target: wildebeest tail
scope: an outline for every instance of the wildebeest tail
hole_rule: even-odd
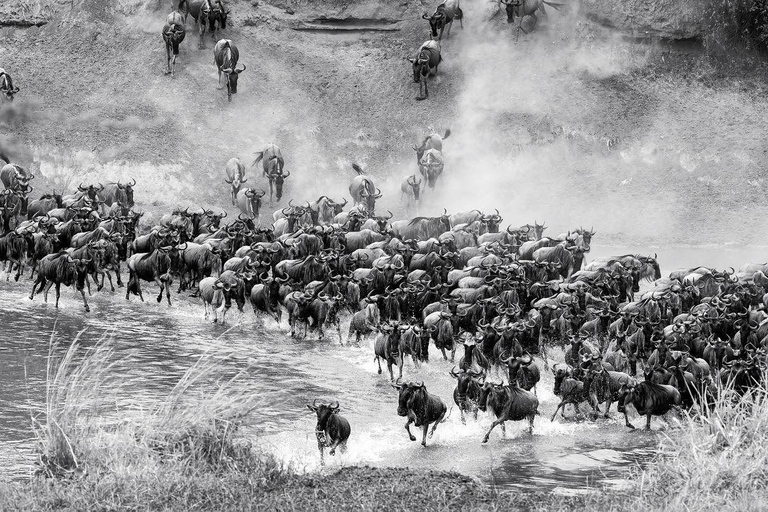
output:
[[[352,163],[352,166],[355,171],[360,175],[362,175],[364,174],[363,170],[360,165],[359,165],[356,163]]]
[[[459,7],[457,7],[456,14],[455,12],[454,18],[458,20],[462,20],[463,18],[463,12],[461,8]]]
[[[445,131],[444,135],[441,137],[444,139],[448,138],[450,136],[451,132],[450,128],[447,128]]]
[[[257,156],[252,165],[256,165],[259,161],[261,161],[264,155],[264,152],[262,151],[260,152],[255,153]]]

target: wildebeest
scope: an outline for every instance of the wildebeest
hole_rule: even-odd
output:
[[[0,260],[6,267],[5,262],[7,262],[7,280],[10,280],[10,276],[15,264],[16,270],[15,281],[18,281],[20,276],[23,272],[24,265],[27,257],[28,247],[25,235],[17,233],[16,231],[10,231],[0,238]]]
[[[416,153],[416,161],[418,165],[425,151],[429,149],[436,149],[442,153],[443,140],[449,137],[451,133],[451,129],[446,129],[442,136],[435,132],[430,128],[431,133],[425,137],[419,146],[413,145],[413,148]]]
[[[14,87],[13,82],[11,75],[6,72],[3,68],[0,68],[0,92],[7,101],[13,101],[15,94],[19,92],[20,89],[18,87]]]
[[[378,307],[374,298],[366,298],[367,305],[361,311],[357,311],[353,316],[351,320],[347,339],[349,340],[354,332],[356,336],[356,343],[359,343],[362,335],[368,334],[378,329],[380,324],[380,312]]]
[[[253,188],[245,188],[238,191],[236,199],[238,208],[239,208],[243,215],[250,219],[260,219],[260,214],[261,198],[267,193],[263,190],[259,191]],[[260,220],[255,223],[260,224]]]
[[[400,339],[401,331],[398,325],[394,325],[384,324],[374,343],[375,360],[378,365],[378,373],[382,374],[381,363],[381,359],[385,360],[390,376],[390,380],[395,381],[392,369],[393,365],[398,365],[400,372],[398,378],[402,378],[402,354],[400,351]]]
[[[408,220],[400,220],[392,223],[392,228],[395,235],[402,240],[408,240],[412,239],[422,241],[439,237],[444,231],[450,231],[450,225],[449,216],[444,208],[444,214],[436,217],[418,217]]]
[[[415,174],[405,177],[401,183],[401,199],[406,198],[406,206],[409,208],[412,202],[418,203],[420,199],[420,186],[422,182],[422,179],[417,179]]]
[[[537,397],[532,393],[518,387],[516,381],[511,380],[509,386],[498,386],[486,381],[483,385],[479,400],[479,406],[481,410],[486,410],[487,405],[492,392],[496,395],[495,399],[504,404],[499,408],[493,408],[493,412],[497,417],[484,437],[483,443],[488,442],[490,434],[495,427],[499,425],[503,425],[506,421],[519,421],[524,419],[528,419],[529,425],[529,433],[532,434],[534,421],[535,417],[538,412],[538,408],[539,402]],[[506,396],[506,401],[504,401],[504,393]]]
[[[29,173],[23,168],[17,164],[12,163],[8,163],[0,169],[0,179],[5,187],[5,188],[16,192],[23,191],[27,193],[31,192],[29,185],[29,182],[35,177],[33,173]]]
[[[415,441],[416,437],[411,434],[409,426],[412,422],[416,427],[422,427],[423,433],[422,446],[426,446],[427,435],[429,424],[434,423],[429,436],[431,438],[440,422],[444,420],[447,409],[446,404],[437,396],[427,391],[423,382],[402,384],[398,381],[391,385],[399,391],[397,415],[407,417],[405,427],[411,441]]]
[[[231,95],[237,93],[237,86],[239,74],[246,70],[244,63],[242,69],[236,69],[239,58],[239,51],[235,44],[229,39],[221,39],[216,44],[214,48],[214,63],[217,65],[219,77],[218,82],[219,84],[218,89],[222,89],[220,84],[221,78],[221,74],[224,73],[226,80],[226,85],[228,96],[228,101],[231,101]]]
[[[668,385],[656,384],[647,380],[639,383],[631,382],[626,385],[622,386],[619,393],[621,397],[618,408],[620,413],[624,413],[626,426],[633,429],[635,428],[628,420],[626,409],[627,405],[632,404],[640,415],[647,415],[646,430],[651,430],[651,418],[654,414],[658,416],[665,414],[674,406],[679,406],[681,403],[681,396],[679,391],[675,388]]]
[[[275,143],[270,143],[264,150],[256,153],[257,157],[254,161],[252,165],[256,165],[259,161],[262,161],[263,176],[268,179],[270,186],[270,203],[273,202],[273,194],[278,202],[282,199],[284,180],[290,176],[290,172],[284,172],[284,159],[280,149]]]
[[[546,12],[544,6],[545,4],[558,10],[566,4],[550,2],[543,0],[500,0],[505,7],[508,23],[513,23],[516,15],[520,18],[518,25],[518,31],[522,30],[525,34],[529,33],[522,27],[523,18],[530,15],[533,20],[531,30],[535,27],[537,20],[536,12],[539,10],[546,16]]]
[[[182,14],[178,11],[173,11],[167,16],[165,24],[162,30],[162,36],[165,44],[167,59],[167,69],[166,74],[170,74],[174,77],[176,60],[179,52],[179,45],[184,40],[186,33]]]
[[[167,246],[165,247],[159,247],[149,253],[138,253],[134,254],[127,260],[127,264],[129,271],[129,279],[126,292],[126,299],[128,301],[131,291],[139,296],[142,302],[144,301],[139,281],[143,280],[157,283],[160,289],[159,295],[157,297],[157,303],[162,301],[163,290],[165,290],[168,303],[171,306],[170,293],[170,287],[172,283],[172,278],[170,273],[171,265],[171,261],[169,253],[176,249]]]
[[[288,282],[290,277],[278,278],[270,278],[265,272],[260,278],[261,282],[254,285],[250,292],[250,300],[255,314],[261,311],[266,313],[273,317],[279,324],[282,317],[282,309],[279,303],[280,295],[280,286]]]
[[[234,157],[227,161],[225,168],[225,171],[227,175],[225,182],[231,185],[231,194],[232,204],[236,206],[236,198],[242,184],[246,182],[248,178],[245,178],[245,165],[238,158]]]
[[[127,183],[116,182],[107,183],[99,190],[97,195],[104,204],[108,206],[118,203],[127,208],[132,208],[134,205],[134,192],[133,188],[136,184],[135,179],[131,179],[131,181]]]
[[[317,400],[314,400],[312,405],[307,404],[308,408],[317,414],[317,423],[315,431],[321,456],[321,464],[324,464],[324,447],[330,447],[330,455],[335,455],[336,447],[340,446],[342,453],[346,450],[346,444],[351,433],[350,424],[345,418],[338,414],[339,408],[339,402],[334,402],[327,405],[323,404],[317,405]]]
[[[472,413],[475,419],[477,419],[478,404],[481,392],[482,383],[476,380],[484,374],[471,370],[467,371],[461,370],[457,372],[455,366],[448,374],[457,380],[457,384],[454,390],[454,401],[459,408],[461,415],[461,421],[463,425],[466,421],[465,416],[465,412]]]
[[[373,180],[363,172],[362,168],[358,164],[354,163],[351,165],[358,175],[354,177],[349,187],[349,191],[353,201],[353,206],[361,205],[365,207],[368,214],[373,214],[375,210],[375,201],[382,195],[379,189],[375,187]]]
[[[414,83],[419,83],[420,87],[419,96],[415,99],[423,100],[428,98],[428,91],[427,80],[429,76],[436,76],[439,65],[442,61],[440,44],[437,41],[431,40],[423,43],[418,50],[414,57],[407,59],[412,63],[413,79]]]
[[[424,179],[424,185],[421,192],[425,191],[427,186],[431,189],[434,189],[438,178],[440,177],[444,169],[444,160],[441,152],[436,149],[427,149],[424,153],[419,165],[419,170]]]
[[[90,261],[74,259],[64,250],[58,253],[47,255],[39,261],[37,270],[38,274],[30,295],[30,300],[34,298],[35,290],[39,285],[38,293],[44,290],[44,299],[47,303],[47,295],[50,288],[55,284],[56,288],[56,307],[58,308],[61,284],[68,286],[75,284],[77,289],[81,294],[86,312],[90,311],[85,294],[85,281],[87,277],[87,267]]]
[[[447,37],[450,37],[450,31],[454,19],[458,19],[463,29],[463,12],[459,5],[459,0],[445,0],[438,5],[435,11],[431,16],[425,12],[421,18],[428,20],[430,24],[431,36],[434,39],[441,40],[443,32],[447,26],[448,30]]]
[[[205,48],[204,35],[207,29],[214,38],[215,24],[214,4],[217,0],[180,0],[179,5],[179,11],[184,12],[184,22],[190,13],[197,24],[198,24],[199,36],[198,48],[201,49]]]

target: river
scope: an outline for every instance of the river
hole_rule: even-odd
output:
[[[426,448],[409,441],[403,427],[404,419],[396,415],[397,395],[385,373],[378,376],[370,338],[359,347],[339,344],[337,333],[330,331],[330,341],[295,340],[286,334],[287,325],[278,326],[272,319],[256,318],[248,304],[244,314],[229,314],[225,327],[205,321],[199,299],[175,298],[173,306],[155,303],[151,294],[152,286],[146,286],[148,302],[124,301],[124,291],[93,293],[90,314],[83,314],[81,301],[68,289],[63,289],[60,309],[43,302],[41,296],[28,300],[31,284],[24,276],[21,283],[5,282],[3,274],[0,289],[0,457],[7,477],[17,478],[30,473],[35,456],[30,417],[40,411],[45,393],[46,365],[52,331],[65,347],[81,330],[83,345],[93,344],[105,335],[119,363],[113,371],[142,378],[146,385],[132,391],[132,400],[149,404],[166,394],[190,366],[203,354],[226,354],[221,360],[233,374],[245,368],[248,377],[242,381],[261,401],[245,432],[259,446],[265,447],[300,469],[318,470],[319,460],[314,435],[315,416],[304,405],[314,399],[338,400],[352,427],[348,453],[326,458],[330,468],[342,465],[407,466],[418,468],[454,470],[477,477],[502,489],[537,487],[565,493],[581,492],[591,487],[626,485],[630,470],[650,460],[656,454],[658,432],[628,431],[617,413],[610,420],[579,421],[548,420],[558,403],[552,392],[552,374],[545,371],[537,389],[542,416],[537,417],[533,436],[528,435],[522,422],[508,425],[505,439],[497,428],[486,446],[480,443],[492,420],[483,412],[478,420],[462,425],[455,407],[446,422],[440,425]],[[765,260],[765,248],[648,248],[634,249],[594,246],[589,257],[630,253],[658,254],[663,274],[680,267],[708,264],[720,268]],[[424,381],[429,391],[438,394],[451,407],[454,381],[447,373],[451,368],[432,347],[430,363],[417,370],[406,360],[404,378]],[[673,428],[660,419],[654,419],[654,429]]]

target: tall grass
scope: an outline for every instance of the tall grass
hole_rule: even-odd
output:
[[[662,443],[662,453],[659,459],[642,474],[639,486],[641,502],[662,510],[721,510],[725,509],[754,510],[765,510],[768,494],[768,371],[764,371],[761,384],[742,396],[737,395],[730,386],[718,386],[718,396],[712,409],[696,415],[686,415],[682,427],[668,434]]]
[[[116,357],[107,335],[100,337],[90,349],[83,346],[80,332],[66,349],[51,335],[47,368],[46,398],[43,410],[32,420],[38,448],[38,474],[48,477],[58,478],[89,473],[124,475],[137,472],[148,474],[172,471],[244,471],[263,466],[266,459],[238,434],[241,424],[255,407],[256,395],[244,381],[245,370],[223,381],[221,375],[232,372],[221,363],[221,353],[203,355],[184,373],[168,394],[146,409],[135,409],[129,399],[144,387],[144,376],[124,374],[129,363]]]

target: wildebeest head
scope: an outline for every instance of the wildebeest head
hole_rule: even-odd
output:
[[[0,75],[0,91],[3,95],[8,101],[13,101],[15,94],[19,92],[19,88],[13,86],[12,78],[8,73],[2,72]]]
[[[307,408],[316,413],[317,417],[317,422],[316,431],[326,431],[328,421],[332,415],[338,413],[339,409],[339,405],[338,401],[333,402],[330,404],[317,404],[316,398],[311,405],[307,403]]]
[[[500,215],[498,209],[495,208],[496,214],[490,215],[484,215],[481,217],[481,221],[486,227],[488,233],[499,233],[499,226],[503,219]]]
[[[505,10],[507,15],[507,22],[511,24],[514,20],[516,14],[520,15],[518,9],[522,4],[522,0],[500,0],[503,5],[505,6]]]
[[[281,200],[283,193],[283,187],[285,179],[290,176],[290,172],[286,171],[285,175],[281,172],[274,174],[269,174],[269,179],[274,182],[275,190],[275,196],[277,201]]]
[[[208,15],[210,32],[213,33],[216,29],[215,24],[218,20],[221,29],[226,29],[226,23],[227,17],[230,11],[228,11],[220,0],[210,0],[210,10]]]
[[[84,193],[84,194],[91,202],[98,201],[98,192],[102,191],[104,187],[100,182],[96,187],[92,184],[86,187],[81,183],[78,187],[79,191]]]
[[[419,177],[418,182],[415,174],[408,177],[406,181],[407,186],[409,187],[416,201],[420,200],[420,186],[422,181]],[[418,154],[418,149],[417,152]]]
[[[119,189],[125,192],[126,202],[127,207],[130,208],[134,206],[134,202],[133,187],[136,183],[135,179],[131,179],[131,182],[127,183],[128,184],[123,184],[118,181],[117,185],[118,189]]]
[[[245,190],[245,196],[249,199],[251,209],[254,216],[258,216],[261,204],[261,198],[267,193],[263,190],[259,191],[253,188],[249,188]]]
[[[405,383],[401,383],[399,378],[392,386],[399,391],[397,415],[402,416],[408,415],[409,403],[415,391],[424,388],[424,383],[422,382],[418,384],[411,382]]]
[[[444,28],[447,21],[446,13],[445,12],[444,7],[441,3],[437,8],[431,16],[425,12],[421,18],[428,20],[430,25],[431,35],[433,39],[438,38],[438,31]]]
[[[429,72],[429,57],[420,52],[417,57],[408,59],[412,64],[413,79],[414,83],[419,83],[422,76],[427,76]]]
[[[239,74],[246,70],[244,63],[242,69],[230,68],[225,68],[221,70],[225,75],[227,80],[228,100],[231,101],[231,95],[237,93],[237,85]]]

